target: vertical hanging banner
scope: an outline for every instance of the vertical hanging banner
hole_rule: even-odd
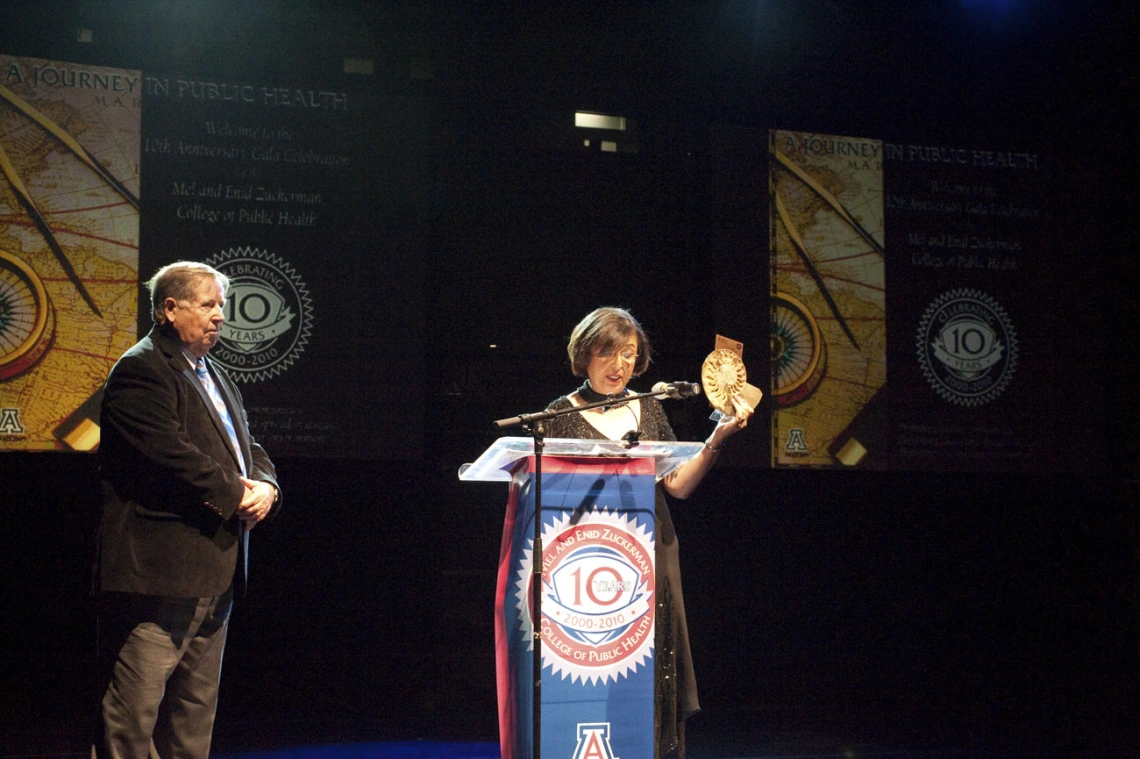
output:
[[[0,450],[92,450],[99,444],[98,413],[101,387],[114,361],[137,340],[137,293],[139,248],[141,73],[134,71],[0,55]]]
[[[772,339],[772,465],[952,470],[1036,470],[1060,465],[1057,431],[1067,423],[1050,403],[1060,379],[1049,354],[1059,303],[1043,265],[1049,259],[1042,159],[1032,152],[886,143],[875,140],[774,130],[769,132],[769,256]]]
[[[888,192],[886,205],[892,281],[905,281],[907,286],[890,288],[892,372],[892,464],[895,468],[1037,470],[1064,465],[1053,443],[1067,437],[1057,432],[1073,428],[1064,408],[1048,402],[1062,374],[1051,347],[1057,341],[1049,326],[1063,317],[1062,294],[1051,287],[1044,270],[1050,259],[1049,219],[1043,207],[1045,181],[1043,159],[1034,152],[912,144],[884,145]]]
[[[422,406],[421,373],[422,284],[409,176],[407,107],[329,87],[206,81],[190,77],[0,56],[0,450],[96,450],[101,386],[114,363],[152,325],[148,305],[139,313],[140,284],[165,264],[184,259],[209,262],[231,278],[222,337],[211,355],[242,387],[253,433],[277,455],[415,458],[421,453]]]
[[[882,143],[877,140],[778,130],[769,132],[769,187],[770,197],[769,250],[772,346],[772,466],[866,466],[868,450],[875,445],[865,433],[879,426],[870,420],[884,408],[887,378],[887,342]]]
[[[143,183],[147,201],[142,227],[141,277],[146,278],[162,265],[180,259],[205,261],[231,279],[220,341],[210,354],[242,388],[253,434],[276,455],[397,458],[418,456],[419,392],[407,378],[418,376],[420,351],[412,336],[421,295],[405,271],[406,257],[388,241],[402,237],[400,230],[382,225],[385,195],[384,157],[391,132],[375,99],[337,88],[202,80],[183,75],[144,76]]]

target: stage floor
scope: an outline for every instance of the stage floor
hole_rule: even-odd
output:
[[[865,726],[845,715],[820,711],[815,713],[708,709],[689,722],[688,759],[1008,759],[1135,756],[1124,745],[1104,741],[1105,735],[1087,742],[1059,741],[1048,729],[1014,736],[996,734],[981,725],[942,729],[932,724]],[[493,715],[470,717],[422,714],[373,722],[328,719],[234,720],[220,716],[215,731],[213,759],[499,759]],[[77,719],[44,715],[45,721],[34,725],[35,716],[15,726],[10,722],[2,737],[3,759],[77,759],[84,756],[85,728]]]

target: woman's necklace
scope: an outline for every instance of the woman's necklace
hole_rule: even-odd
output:
[[[623,388],[621,392],[609,395],[603,394],[598,392],[593,389],[588,378],[577,391],[579,395],[587,404],[591,404],[607,400],[616,400],[629,394],[628,388]],[[607,406],[603,406],[600,411],[605,412],[609,411],[613,407]]]

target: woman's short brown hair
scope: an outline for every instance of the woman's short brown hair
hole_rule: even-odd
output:
[[[573,330],[567,349],[574,376],[587,377],[588,366],[593,356],[617,350],[629,342],[631,335],[637,335],[638,354],[633,372],[633,376],[639,376],[648,368],[651,358],[651,348],[647,337],[642,327],[629,311],[615,307],[602,307],[595,310],[582,319]]]

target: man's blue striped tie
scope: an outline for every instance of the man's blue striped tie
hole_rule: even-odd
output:
[[[231,416],[217,387],[207,368],[204,358],[198,357],[195,366],[195,371],[208,393],[222,421],[235,452],[243,475],[245,475],[245,464]]]
[[[240,448],[233,422],[228,410],[214,381],[207,368],[204,358],[198,357],[195,364],[195,371],[210,397],[222,421],[237,456],[242,475],[246,475],[246,466]],[[243,567],[243,576],[248,590],[249,534],[249,527],[243,523],[241,527]]]

